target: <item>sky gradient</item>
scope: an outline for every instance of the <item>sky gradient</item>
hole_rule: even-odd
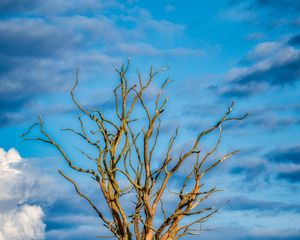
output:
[[[163,120],[164,136],[169,136],[177,126],[181,126],[182,132],[177,148],[187,147],[198,132],[211,126],[226,110],[234,98],[236,103],[233,114],[239,116],[247,112],[251,114],[243,121],[223,125],[224,137],[219,155],[235,149],[242,149],[239,153],[210,174],[207,179],[207,186],[217,186],[224,190],[213,198],[210,203],[218,206],[229,200],[222,210],[207,223],[203,225],[203,234],[193,239],[209,239],[256,240],[300,240],[300,84],[300,0],[246,0],[192,1],[92,0],[46,0],[42,1],[34,0],[3,0],[0,6],[0,240],[12,239],[83,240],[93,238],[107,232],[91,209],[78,197],[73,189],[57,172],[58,167],[72,174],[54,149],[44,144],[35,142],[23,142],[20,136],[41,114],[45,120],[46,127],[62,145],[72,147],[80,142],[70,135],[61,133],[60,128],[73,126],[77,128],[76,118],[79,114],[72,104],[69,93],[74,83],[76,69],[80,66],[80,78],[77,94],[83,105],[100,109],[110,116],[113,111],[113,89],[119,79],[114,69],[131,58],[130,79],[137,81],[136,67],[145,77],[151,64],[156,68],[170,64],[169,69],[155,80],[155,84],[149,93],[149,101],[160,84],[167,76],[174,80],[164,94],[170,98]],[[88,180],[82,179],[82,186],[92,195],[101,198]],[[205,138],[202,147],[206,151],[215,138]],[[170,195],[167,199],[171,207],[175,200]],[[176,189],[176,180],[168,189]],[[179,173],[178,182],[184,174],[184,170]]]

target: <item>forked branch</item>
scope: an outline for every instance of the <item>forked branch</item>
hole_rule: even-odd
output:
[[[155,71],[151,66],[147,79],[143,79],[141,75],[137,69],[137,83],[132,85],[128,79],[130,60],[127,64],[116,70],[119,82],[113,92],[115,103],[114,111],[115,118],[107,118],[101,110],[92,110],[85,107],[77,100],[75,93],[79,79],[79,69],[77,69],[75,83],[71,91],[71,98],[75,106],[83,116],[78,117],[79,130],[68,127],[61,130],[73,134],[97,151],[97,156],[88,152],[84,145],[76,148],[84,159],[90,159],[94,166],[85,168],[77,166],[74,161],[57,141],[46,131],[41,117],[22,135],[24,141],[31,140],[44,142],[54,147],[60,154],[70,168],[76,171],[90,176],[96,181],[108,209],[105,213],[96,208],[100,201],[95,202],[81,191],[77,182],[59,170],[60,174],[73,185],[78,195],[87,201],[102,222],[117,239],[124,240],[134,239],[139,240],[169,240],[178,239],[186,235],[194,235],[200,232],[191,228],[196,224],[201,224],[220,210],[215,207],[201,207],[201,203],[220,190],[216,188],[204,190],[203,177],[213,169],[230,157],[238,152],[238,150],[233,151],[221,157],[212,159],[221,142],[222,134],[222,126],[225,122],[242,120],[247,117],[247,113],[241,117],[230,117],[234,106],[234,100],[226,111],[214,125],[196,135],[190,148],[182,150],[180,154],[175,155],[174,150],[175,141],[179,135],[178,127],[166,144],[166,149],[164,153],[158,154],[156,150],[160,149],[161,123],[162,116],[169,98],[163,98],[163,91],[171,81],[168,77],[161,85],[153,101],[146,100],[145,93],[159,73],[163,72],[168,69],[164,67]],[[179,189],[168,192],[178,196],[177,203],[172,211],[166,208],[167,204],[164,200],[170,181],[176,178],[178,170],[187,162],[190,158],[193,162]],[[203,137],[219,129],[219,137],[211,149],[206,153],[199,147]],[[144,114],[146,123],[141,124],[133,117],[137,113],[139,115]],[[28,137],[34,129],[39,126],[41,137]],[[182,225],[183,219],[190,220],[188,224]],[[131,197],[130,201],[122,201],[126,197]],[[89,125],[86,121],[90,121]],[[93,126],[90,130],[89,126]]]

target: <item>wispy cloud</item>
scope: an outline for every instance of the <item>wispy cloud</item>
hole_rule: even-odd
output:
[[[300,146],[292,146],[294,147],[286,148],[280,148],[271,150],[270,152],[265,155],[265,156],[269,161],[277,163],[289,163],[300,164]]]
[[[283,26],[294,28],[296,27],[295,22],[298,16],[297,13],[299,12],[300,6],[299,1],[287,0],[278,1],[266,0],[250,0],[246,1],[236,0],[229,0],[228,3],[229,8],[223,14],[227,19],[231,20],[247,22],[249,24],[259,25],[263,28],[268,31],[276,30],[276,28]],[[283,8],[286,11],[282,11]],[[284,29],[285,31],[289,29]]]
[[[267,212],[269,214],[275,215],[279,213],[280,212],[294,212],[299,213],[300,205],[298,204],[292,204],[283,202],[263,200],[251,199],[244,197],[238,196],[240,197],[232,197],[230,201],[231,202],[226,205],[226,208],[230,210],[243,211],[254,211],[258,214],[262,214]]]
[[[2,122],[6,122],[17,111],[22,111],[26,105],[45,94],[49,95],[58,94],[69,89],[74,77],[74,70],[81,65],[85,70],[85,78],[95,79],[95,75],[105,75],[105,71],[112,69],[122,63],[128,56],[137,57],[167,58],[182,57],[193,57],[200,58],[206,55],[207,51],[201,48],[182,46],[177,44],[178,40],[186,38],[186,26],[163,19],[155,19],[150,12],[142,8],[126,6],[114,1],[102,1],[88,0],[70,4],[57,1],[33,1],[28,5],[21,1],[16,4],[11,1],[6,1],[1,10],[8,15],[0,20],[0,32],[3,36],[0,41],[1,52],[0,57],[0,96],[1,118]],[[121,13],[112,17],[110,12],[112,9]]]
[[[225,80],[228,82],[224,86],[219,88],[220,94],[224,96],[232,96],[230,97],[239,96],[251,96],[274,87],[279,85],[279,87],[293,84],[300,79],[300,73],[299,69],[300,65],[300,50],[287,44],[287,42],[263,42],[255,46],[245,57],[242,61],[241,64],[233,68],[225,75]]]

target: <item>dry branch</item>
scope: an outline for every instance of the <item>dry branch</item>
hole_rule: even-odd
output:
[[[96,148],[99,156],[95,157],[77,147],[76,148],[84,157],[93,160],[95,168],[88,169],[77,167],[65,151],[45,129],[41,116],[38,123],[34,123],[22,136],[26,140],[42,141],[53,146],[60,154],[70,168],[78,172],[87,174],[97,181],[98,186],[105,200],[108,211],[102,213],[97,207],[98,202],[94,202],[79,189],[78,183],[59,170],[60,174],[73,185],[78,195],[85,199],[95,211],[99,218],[117,239],[128,240],[132,239],[141,240],[150,240],[154,239],[165,240],[178,239],[186,235],[194,235],[200,233],[190,228],[196,224],[200,224],[206,221],[214,214],[219,211],[219,208],[211,207],[199,208],[202,202],[219,190],[215,188],[203,192],[203,176],[216,167],[225,160],[238,152],[237,150],[227,154],[208,165],[206,160],[214,155],[221,142],[222,132],[222,124],[228,121],[243,120],[247,115],[240,117],[230,117],[234,104],[234,100],[223,115],[214,125],[198,134],[190,149],[183,149],[179,155],[175,156],[173,150],[175,141],[178,136],[178,130],[171,136],[164,156],[159,166],[153,169],[154,160],[153,155],[160,137],[161,121],[161,116],[168,101],[168,97],[161,101],[163,89],[172,81],[168,78],[163,82],[157,94],[153,104],[153,109],[149,107],[144,94],[153,81],[154,77],[168,68],[162,68],[155,71],[151,66],[148,78],[144,81],[137,70],[138,83],[130,86],[127,77],[130,61],[117,70],[120,82],[114,90],[116,122],[105,117],[104,113],[98,110],[89,110],[79,103],[75,95],[79,77],[79,69],[77,70],[75,83],[71,91],[71,97],[74,104],[81,113],[94,123],[96,130],[86,129],[83,117],[79,117],[79,130],[68,128],[62,130],[73,133],[80,138],[87,144]],[[190,157],[194,157],[194,166],[186,176],[179,191],[170,193],[178,195],[178,203],[173,211],[166,210],[163,198],[169,183],[186,161]],[[213,147],[203,157],[199,144],[203,137],[213,132],[219,128],[219,138]],[[137,125],[133,125],[137,120],[132,118],[134,111],[139,109],[143,110],[147,120],[145,128],[137,129]],[[129,194],[135,195],[134,207],[128,210],[128,203],[124,203],[119,199]],[[32,138],[26,138],[38,125],[42,137]],[[120,180],[125,178],[129,186],[121,189]],[[191,219],[189,224],[182,225],[182,219]],[[154,224],[162,213],[163,220],[159,223]]]

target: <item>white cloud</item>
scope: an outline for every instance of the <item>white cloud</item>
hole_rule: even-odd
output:
[[[159,57],[163,56],[174,57],[203,57],[207,55],[208,51],[205,50],[200,48],[185,48],[179,47],[175,48],[163,49],[157,48],[152,45],[144,43],[139,42],[137,43],[120,43],[112,50],[124,53],[135,56],[146,56]],[[210,47],[211,52],[214,53],[218,51],[218,47]]]
[[[108,232],[107,231],[104,226],[95,225],[91,225],[89,222],[89,225],[83,225],[76,227],[78,228],[60,229],[50,230],[47,234],[47,238],[52,239],[58,240],[73,239],[96,239],[97,236],[112,236],[112,234]],[[113,238],[114,237],[110,238],[113,239]]]
[[[1,148],[0,151],[0,171],[5,174],[9,174],[10,172],[14,174],[17,174],[19,171],[11,167],[11,165],[15,163],[19,163],[21,160],[21,158],[19,154],[15,149],[11,149],[7,152],[3,151],[5,150]],[[2,174],[0,177],[3,177]]]
[[[298,50],[293,47],[283,44],[279,42],[264,42],[255,46],[253,50],[249,52],[246,58],[251,61],[259,61],[270,62],[270,64],[269,65],[278,63],[278,64],[293,60],[294,59],[298,56],[299,52]]]
[[[280,46],[281,45],[277,42],[263,42],[254,47],[254,49],[247,55],[247,59],[251,60],[255,60],[259,59],[264,58],[270,55],[270,54],[274,54],[274,53]]]
[[[45,225],[43,222],[43,218],[44,214],[42,209],[38,206],[30,206],[26,204],[19,208],[10,211],[4,214],[0,213],[0,240],[19,240],[30,239],[35,240],[44,239],[45,233]]]
[[[257,45],[247,56],[247,60],[253,61],[252,65],[244,67],[235,67],[231,69],[227,75],[227,79],[231,81],[234,80],[239,80],[242,78],[259,71],[264,72],[276,67],[282,65],[286,64],[295,60],[299,57],[300,51],[292,47],[281,45],[277,43],[273,42],[262,43]]]
[[[169,4],[165,6],[165,11],[167,12],[171,12],[176,11],[176,7],[172,5]]]
[[[264,42],[255,46],[245,57],[246,66],[238,66],[234,67],[226,74],[225,79],[230,82],[238,82],[242,84],[248,84],[252,82],[259,83],[257,82],[272,84],[283,84],[288,82],[292,82],[297,80],[299,76],[299,72],[296,67],[299,63],[300,55],[299,49],[290,46],[284,42]]]
[[[22,159],[18,152],[13,148],[6,152],[4,149],[0,148],[0,240],[19,240],[30,239],[35,240],[44,239],[45,231],[45,225],[43,222],[44,213],[41,207],[37,205],[28,205],[26,202],[30,200],[38,201],[40,199],[47,202],[51,202],[51,198],[47,194],[47,190],[43,190],[45,185],[46,184],[51,186],[51,181],[47,176],[40,177],[41,173],[36,171],[26,164],[22,163]]]

